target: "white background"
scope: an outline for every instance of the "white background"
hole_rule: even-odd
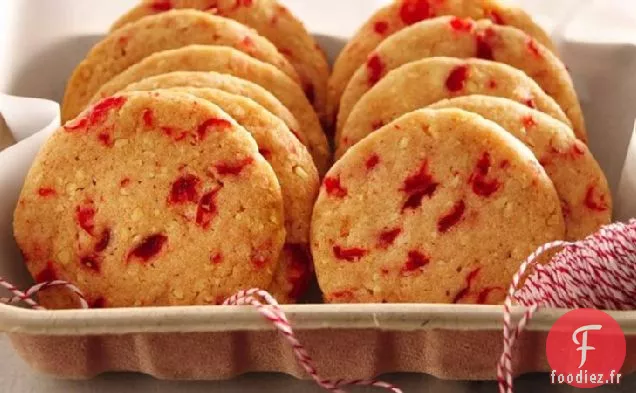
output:
[[[0,91],[20,95],[59,99],[67,76],[58,70],[68,70],[81,59],[83,53],[65,50],[68,36],[79,37],[72,47],[88,50],[96,37],[104,33],[112,21],[137,1],[131,0],[0,0]],[[83,382],[58,381],[33,373],[14,353],[5,337],[0,335],[0,393],[22,392],[81,393],[122,392],[192,393],[207,392],[322,392],[312,384],[281,375],[251,375],[227,382],[203,382],[185,383],[157,381],[147,376],[114,374]],[[611,42],[636,43],[636,0],[518,0],[550,31],[556,26],[568,26],[560,32],[568,39],[602,43]],[[347,37],[385,0],[283,0],[307,25],[309,29],[320,34]],[[496,392],[494,383],[460,383],[439,381],[425,376],[405,375],[388,377],[407,392],[455,393],[460,392]],[[572,388],[550,386],[547,376],[531,376],[520,379],[517,392],[575,392]],[[620,387],[608,387],[594,392],[636,392],[636,376],[627,379]],[[351,389],[352,393],[371,391],[366,389]],[[598,66],[603,67],[603,58],[598,58]],[[636,110],[636,103],[631,104]]]

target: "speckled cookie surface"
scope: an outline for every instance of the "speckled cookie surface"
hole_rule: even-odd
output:
[[[586,143],[587,139],[584,119],[571,77],[560,59],[541,44],[522,31],[512,27],[495,25],[489,20],[476,21],[448,16],[424,21],[406,28],[383,41],[369,56],[365,64],[358,69],[349,82],[342,96],[338,118],[338,128],[342,127],[355,103],[376,83],[390,71],[410,62],[424,58],[440,56],[463,58],[480,58],[508,64],[524,72],[538,83],[540,87],[558,103],[572,123],[576,136]]]
[[[312,211],[319,187],[319,175],[307,150],[293,135],[281,120],[272,115],[265,109],[250,99],[215,89],[195,88],[175,88],[168,90],[188,93],[216,104],[254,137],[261,154],[271,165],[279,181],[282,193],[285,218],[286,238],[285,251],[281,255],[273,283],[276,283],[277,300],[281,303],[290,303],[302,296],[313,271],[311,260],[299,258],[301,250],[308,249],[310,224]]]
[[[333,166],[324,180],[314,211],[312,226],[312,251],[319,283],[327,302],[406,302],[491,304],[503,301],[509,282],[523,260],[541,244],[563,238],[564,226],[558,197],[549,178],[527,147],[497,125],[475,114],[458,110],[424,110],[409,113],[361,141]]]
[[[156,53],[146,58],[139,63],[129,68],[102,86],[91,101],[97,100],[103,97],[111,95],[131,84],[148,77],[176,71],[213,71],[229,74],[256,83],[270,92],[286,106],[302,126],[297,132],[304,135],[307,141],[307,146],[320,173],[325,173],[329,166],[331,157],[330,148],[316,113],[300,88],[295,82],[273,66],[255,59],[235,49],[219,46],[210,46],[193,45],[183,48]]]
[[[246,1],[226,0],[167,0],[158,2],[154,0],[146,0],[121,17],[113,26],[113,30],[147,15],[164,12],[171,9],[190,8],[208,11],[237,21],[256,30],[260,34],[270,40],[289,61],[298,73],[304,90],[307,97],[319,113],[323,117],[326,110],[327,92],[327,83],[329,76],[329,65],[320,47],[299,19],[293,15],[287,7],[275,0],[250,0]]]
[[[191,95],[138,92],[106,98],[55,132],[39,153],[28,175],[14,215],[14,233],[30,271],[37,282],[61,279],[77,285],[93,307],[217,304],[237,290],[270,285],[285,238],[282,194],[275,173],[260,154],[252,137],[218,107]],[[41,303],[48,308],[68,307],[72,303],[62,290],[51,289],[41,295]]]
[[[512,26],[524,31],[552,50],[554,46],[549,37],[532,19],[526,12],[517,7],[495,0],[395,0],[389,5],[377,11],[357,32],[347,44],[338,57],[334,65],[332,74],[329,81],[329,104],[330,114],[335,115],[341,95],[351,77],[359,67],[365,63],[369,55],[383,40],[406,27],[427,19],[447,15],[453,15],[465,18],[480,19],[490,19],[497,24]]]
[[[251,29],[235,21],[195,10],[175,10],[158,15],[149,16],[122,28],[109,35],[94,47],[74,71],[67,85],[62,110],[63,121],[73,118],[83,109],[100,86],[113,77],[152,53],[194,44],[219,45],[231,47],[244,52],[281,70],[292,78],[297,78],[297,74],[289,62],[279,53],[274,45]]]
[[[383,125],[387,124],[403,114],[429,105],[446,98],[476,94],[508,98],[539,110],[569,125],[569,121],[557,103],[542,90],[534,81],[521,71],[507,65],[485,60],[436,57],[412,62],[390,72],[362,97],[354,107],[342,131],[338,144],[337,157],[341,156],[348,148]]]
[[[542,165],[551,179],[560,198],[566,227],[566,240],[580,240],[597,231],[601,226],[609,224],[612,218],[612,199],[606,177],[588,148],[581,141],[577,140],[571,130],[561,123],[542,113],[507,99],[475,95],[445,100],[429,107],[434,109],[447,108],[456,108],[472,112],[497,123],[529,147]]]
[[[307,141],[304,135],[295,131],[300,129],[300,125],[294,116],[276,97],[259,85],[244,79],[227,74],[223,74],[216,72],[178,71],[158,75],[143,79],[140,81],[131,84],[121,91],[145,91],[179,87],[208,88],[219,89],[234,94],[249,98],[263,107],[283,121],[294,135],[306,146]]]

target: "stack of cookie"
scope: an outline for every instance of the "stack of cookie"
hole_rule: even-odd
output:
[[[320,121],[326,119],[329,68],[324,54],[299,20],[275,0],[157,0],[143,2],[115,22],[110,34],[97,44],[77,67],[68,82],[62,109],[63,125],[41,150],[26,180],[14,217],[15,235],[29,269],[38,283],[61,278],[78,286],[93,307],[218,304],[238,290],[256,287],[270,290],[282,303],[295,302],[304,294],[314,274],[309,249],[310,219],[322,175],[330,168],[331,151]],[[43,292],[39,300],[47,308],[75,307],[78,301],[63,289],[52,288]]]
[[[611,220],[611,198],[606,178],[589,150],[584,120],[571,78],[547,35],[521,10],[493,0],[399,0],[378,11],[362,27],[339,56],[330,79],[328,116],[335,121],[336,162],[326,176],[313,212],[311,244],[319,282],[326,302],[409,302],[494,304],[502,302],[512,277],[523,260],[540,245],[554,240],[583,238]]]
[[[326,302],[413,302],[493,304],[501,302],[514,271],[537,246],[558,239],[579,240],[610,221],[612,205],[606,179],[587,146],[585,123],[571,79],[547,35],[521,10],[490,0],[397,0],[372,16],[340,54],[331,76],[323,53],[299,20],[275,0],[146,0],[118,20],[109,35],[94,47],[69,79],[62,110],[65,125],[47,142],[32,166],[14,215],[15,236],[35,281],[66,280],[78,286],[93,307],[218,304],[239,289],[266,288],[283,304],[301,299],[315,271]],[[77,300],[64,289],[50,288],[39,299],[46,308],[76,307]],[[331,168],[331,149],[323,127],[335,129],[336,162]]]

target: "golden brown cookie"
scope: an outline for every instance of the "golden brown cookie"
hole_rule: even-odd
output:
[[[433,57],[409,63],[389,73],[358,101],[346,122],[339,140],[336,157],[340,157],[347,149],[375,130],[392,121],[403,114],[429,105],[446,98],[476,94],[508,98],[544,112],[565,123],[569,126],[570,122],[557,103],[542,90],[534,81],[521,71],[507,65],[486,60]]]
[[[481,19],[491,19],[495,24],[513,26],[527,33],[549,49],[554,51],[554,45],[549,37],[532,19],[526,12],[519,8],[498,0],[395,0],[389,5],[379,10],[364,24],[347,44],[338,57],[334,65],[332,74],[329,81],[329,114],[335,117],[341,96],[349,80],[358,68],[366,62],[369,55],[383,40],[406,27],[427,19],[439,16],[452,15],[464,18]]]
[[[510,100],[501,98],[474,95],[445,100],[430,106],[431,109],[456,108],[472,112],[497,123],[529,147],[542,165],[551,179],[560,198],[565,222],[566,240],[573,241],[580,240],[597,231],[604,225],[610,224],[612,217],[612,199],[607,180],[602,170],[587,147],[579,141],[567,126],[542,113]]]
[[[559,104],[572,123],[574,131],[578,138],[586,143],[587,139],[585,124],[582,112],[571,77],[560,59],[541,44],[522,31],[513,27],[495,25],[489,20],[474,21],[450,16],[423,21],[406,28],[384,40],[370,55],[366,63],[359,68],[349,82],[341,98],[338,119],[338,128],[342,127],[355,103],[372,87],[389,72],[405,64],[425,58],[441,56],[463,58],[480,58],[508,64],[524,72],[538,83],[541,88]]]
[[[132,9],[116,21],[112,28],[113,31],[144,16],[164,12],[171,9],[190,8],[208,11],[237,21],[254,29],[260,34],[270,40],[294,67],[300,78],[303,89],[308,99],[322,118],[326,114],[327,92],[327,84],[330,70],[326,59],[320,47],[299,19],[291,13],[289,9],[276,0],[162,0],[146,0]]]
[[[246,97],[254,101],[266,109],[271,113],[283,121],[294,135],[306,146],[307,141],[304,135],[296,131],[300,129],[300,125],[292,113],[273,95],[262,87],[250,81],[227,74],[223,74],[216,72],[179,71],[158,75],[143,79],[140,81],[131,84],[121,91],[145,91],[181,87],[204,88],[210,88],[219,89],[234,94]]]
[[[219,46],[210,46],[192,45],[187,47],[156,53],[146,58],[139,63],[129,68],[108,82],[96,93],[91,102],[113,94],[123,89],[128,85],[149,77],[176,71],[213,71],[229,74],[255,83],[269,91],[287,107],[301,125],[301,129],[295,130],[300,134],[305,136],[308,148],[320,173],[325,173],[329,166],[331,158],[330,148],[316,113],[298,85],[275,67],[255,59],[235,49]]]
[[[282,193],[285,219],[286,237],[284,249],[279,262],[270,291],[277,294],[276,298],[281,303],[294,303],[303,295],[312,276],[313,268],[310,258],[300,258],[299,255],[307,255],[309,240],[309,229],[312,211],[319,187],[319,175],[307,150],[294,136],[282,121],[271,114],[267,110],[250,99],[216,89],[200,88],[175,88],[166,90],[188,93],[209,101],[218,106],[251,134],[257,143],[260,153],[271,165],[279,181]]]
[[[160,15],[150,16],[128,25],[112,33],[92,48],[87,56],[74,71],[67,85],[62,108],[63,121],[73,118],[87,105],[90,99],[101,86],[113,77],[153,53],[194,44],[216,45],[232,47],[281,70],[287,75],[298,80],[297,74],[289,62],[279,53],[274,45],[251,29],[235,21],[195,10],[174,10]]]
[[[276,175],[262,155],[250,134],[216,106],[190,95],[174,93],[136,92],[106,98],[57,130],[38,154],[27,177],[14,216],[14,232],[30,272],[38,283],[58,278],[77,285],[93,307],[159,306],[164,305],[218,304],[237,290],[270,285],[285,238],[282,194]],[[65,289],[50,289],[40,295],[41,304],[48,308],[68,307],[75,303]]]
[[[558,197],[550,179],[527,147],[496,124],[477,115],[456,109],[432,110],[425,109],[408,113],[369,136],[348,151],[330,170],[324,180],[313,214],[311,244],[317,276],[326,301],[334,303],[369,302],[400,302],[496,304],[502,302],[511,279],[522,261],[540,245],[564,237],[564,225]]]

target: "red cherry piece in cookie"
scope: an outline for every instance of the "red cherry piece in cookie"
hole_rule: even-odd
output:
[[[159,234],[155,234],[147,237],[143,239],[141,243],[136,246],[128,255],[128,259],[129,263],[133,258],[143,263],[146,263],[153,258],[155,258],[162,250],[168,239],[165,235]]]
[[[97,103],[91,108],[87,114],[81,117],[70,121],[63,127],[66,131],[71,132],[91,127],[103,122],[110,111],[119,109],[124,105],[127,99],[126,97],[107,97]]]
[[[425,196],[431,197],[436,190],[439,184],[435,182],[432,176],[428,171],[428,162],[424,161],[417,173],[410,176],[405,180],[401,191],[402,191],[409,195],[401,210],[411,209],[415,209],[421,206],[422,201]]]
[[[89,234],[93,236],[94,226],[94,221],[95,211],[94,206],[92,201],[88,201],[85,205],[76,207],[76,218],[77,222],[81,228]]]
[[[506,24],[501,15],[497,12],[493,10],[489,10],[487,13],[488,18],[493,22],[498,25],[504,25]]]
[[[214,253],[210,255],[210,262],[214,265],[218,265],[222,263],[223,259],[223,255],[220,253]]]
[[[378,154],[374,154],[368,158],[365,164],[367,169],[370,170],[371,170],[377,166],[380,162],[380,158]]]
[[[453,30],[460,32],[471,32],[474,26],[474,22],[470,19],[465,18],[453,17],[450,22],[450,25]]]
[[[340,290],[342,291],[337,291],[333,292],[330,294],[326,295],[326,299],[329,300],[337,300],[335,299],[342,301],[350,301],[354,300],[354,295],[353,291],[349,290]]]
[[[399,14],[402,21],[407,25],[411,25],[434,16],[430,5],[428,0],[403,0],[401,5]]]
[[[173,4],[172,4],[171,0],[156,0],[154,1],[148,5],[152,10],[158,13],[159,12],[164,12],[169,10],[173,8]]]
[[[469,179],[472,184],[473,193],[483,197],[489,197],[501,188],[501,183],[495,179],[487,179],[491,166],[491,158],[489,153],[486,151],[478,161],[474,172]]]
[[[419,273],[423,267],[430,263],[430,258],[418,251],[409,251],[407,260],[401,270],[401,274],[405,277],[414,273]]]
[[[98,253],[102,252],[107,249],[108,246],[110,242],[111,237],[111,233],[110,229],[105,229],[102,233],[99,240],[95,246],[94,250]]]
[[[449,75],[446,81],[446,86],[449,91],[454,92],[458,92],[464,89],[465,83],[468,77],[469,73],[469,69],[467,65],[461,65],[454,68]]]
[[[326,191],[328,195],[339,198],[343,198],[347,196],[347,189],[342,186],[341,182],[340,177],[326,177],[323,182]]]
[[[585,206],[591,210],[601,212],[607,211],[610,208],[606,199],[606,195],[602,194],[599,194],[596,186],[597,185],[593,184],[588,187],[585,198]]]
[[[212,128],[216,131],[222,131],[227,129],[231,129],[232,125],[230,121],[223,119],[216,118],[212,118],[205,121],[197,128],[197,133],[199,140],[204,140],[208,131]]]
[[[385,66],[382,60],[378,54],[372,54],[368,59],[366,64],[368,76],[368,84],[371,86],[375,85],[382,77],[384,74]]]
[[[527,115],[522,118],[522,122],[525,128],[531,128],[537,125],[537,123],[535,119],[534,119],[532,115]]]
[[[198,188],[200,180],[196,175],[186,174],[177,179],[172,185],[168,200],[169,204],[182,204],[190,202],[196,202],[198,199]]]
[[[217,173],[222,176],[225,175],[231,175],[238,176],[246,167],[254,162],[254,158],[250,157],[245,158],[245,159],[230,163],[226,162],[213,165]]]
[[[90,111],[88,115],[88,125],[93,126],[102,122],[103,122],[109,112],[113,110],[117,110],[121,108],[125,103],[127,99],[126,97],[108,97],[98,102]]]
[[[38,195],[42,197],[48,197],[55,196],[57,195],[57,191],[56,193],[55,189],[48,187],[43,187],[38,189]]]
[[[438,224],[438,228],[439,232],[443,233],[447,232],[460,221],[465,211],[465,203],[462,199],[454,205],[452,209],[439,219]]]
[[[216,189],[203,195],[199,203],[196,214],[196,222],[201,228],[205,229],[209,228],[210,223],[217,213],[216,197],[221,188]]]
[[[378,21],[374,23],[374,31],[378,34],[383,35],[388,31],[389,27],[389,26],[388,22],[384,21]]]
[[[536,103],[533,97],[529,97],[523,101],[523,104],[530,108],[535,109],[536,109]]]
[[[482,268],[476,268],[469,273],[466,279],[466,283],[465,287],[458,292],[455,297],[453,301],[453,303],[457,303],[466,297],[470,292],[470,290],[474,280],[476,279],[481,269]]]
[[[379,129],[383,127],[384,127],[385,124],[383,120],[377,120],[372,123],[372,128],[374,131]]]
[[[145,126],[148,127],[152,127],[154,123],[154,115],[152,110],[150,109],[145,109],[142,113],[142,118]]]
[[[110,133],[108,130],[104,130],[98,134],[98,139],[101,143],[107,147],[112,147],[114,143],[114,142]]]
[[[477,34],[476,37],[476,57],[487,60],[494,60],[493,50],[491,45],[488,41],[487,34]]]
[[[350,262],[354,262],[367,255],[368,251],[364,249],[360,248],[344,248],[336,244],[333,248],[333,252],[335,257],[340,260],[344,260]]]
[[[402,228],[393,228],[395,229],[386,230],[380,233],[379,237],[378,246],[379,248],[386,249],[393,244],[402,231]]]

